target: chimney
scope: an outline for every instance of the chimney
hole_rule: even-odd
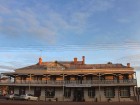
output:
[[[127,63],[127,67],[130,67],[130,63]]]
[[[74,58],[74,64],[78,63],[77,62],[77,58]]]
[[[59,62],[55,61],[54,64],[54,66],[57,66],[57,63]]]
[[[82,64],[85,64],[85,56],[82,56]]]
[[[41,65],[42,63],[42,58],[39,58],[39,60],[38,64]]]

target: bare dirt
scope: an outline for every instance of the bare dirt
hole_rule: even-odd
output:
[[[28,101],[14,100],[0,100],[0,105],[140,105],[140,102],[47,102],[41,101],[37,102],[33,101]]]

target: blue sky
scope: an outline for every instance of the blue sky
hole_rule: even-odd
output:
[[[110,61],[113,63],[121,63],[125,65],[129,62],[131,63],[131,66],[135,67],[137,71],[137,76],[140,77],[139,65],[140,63],[140,24],[140,0],[19,0],[0,0],[0,71],[3,72],[15,69],[16,68],[25,66],[37,63],[40,56],[42,56],[44,61],[65,60],[73,60],[74,57],[78,57],[79,60],[81,60],[81,56],[86,56],[86,63],[106,63]],[[140,86],[140,78],[138,78],[138,83]]]

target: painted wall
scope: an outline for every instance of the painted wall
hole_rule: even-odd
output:
[[[101,102],[107,102],[109,98],[107,98],[105,96],[104,87],[101,87],[100,89],[100,96],[99,94],[99,89],[97,86],[95,89],[95,97],[91,98],[88,96],[88,88],[84,88],[84,97],[85,101],[94,101],[95,103],[96,99],[99,103],[100,101],[100,97],[101,95]],[[68,98],[63,97],[63,91],[62,87],[56,87],[55,90],[55,97],[53,98],[46,98],[46,101],[50,101],[48,100],[51,99],[51,101],[55,101],[56,97],[58,100],[59,101],[64,101],[62,100],[67,101],[73,101],[74,97],[74,88],[71,89],[71,96],[72,97]],[[135,96],[134,89],[133,87],[130,87],[130,98],[121,98],[118,94],[118,87],[115,87],[115,96],[114,98],[110,98],[112,100],[110,101],[117,102],[121,101],[119,102],[126,101],[134,101]],[[41,96],[39,97],[41,101],[42,100],[45,101],[45,87],[42,87],[41,90]],[[26,93],[29,93],[34,95],[34,87],[31,87],[30,89],[30,93],[29,91],[29,87],[26,87]],[[15,94],[19,94],[19,87],[14,87],[14,92]]]

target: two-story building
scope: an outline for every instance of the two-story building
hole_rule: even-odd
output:
[[[0,87],[1,87],[5,86],[8,94],[12,93],[21,94],[30,93],[40,98],[40,100],[48,101],[52,101],[55,99],[58,101],[96,101],[100,102],[109,101],[135,101],[136,99],[136,93],[135,88],[137,84],[136,75],[136,73],[132,67],[130,67],[130,63],[129,63],[125,66],[121,64],[111,64],[113,63],[109,62],[106,64],[85,64],[85,57],[83,56],[81,61],[80,61],[76,58],[75,57],[73,61],[65,61],[43,62],[41,57],[38,62],[38,63],[30,66],[18,69],[17,69],[13,72],[3,73],[3,75],[5,75],[9,77],[9,79],[5,81],[0,81]]]

